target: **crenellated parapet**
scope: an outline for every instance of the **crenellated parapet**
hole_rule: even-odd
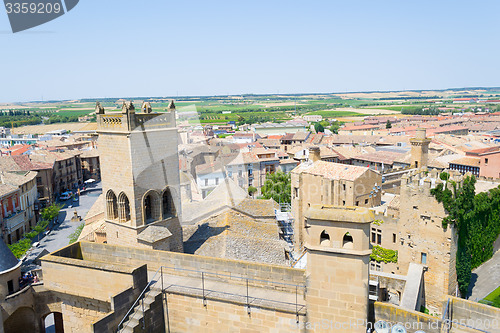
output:
[[[176,124],[175,115],[175,106],[171,103],[173,107],[169,107],[167,112],[156,113],[152,112],[150,104],[146,102],[141,108],[141,113],[136,113],[135,107],[132,102],[124,102],[122,108],[122,112],[106,112],[97,102],[96,111],[98,127],[98,131],[130,132],[136,130],[145,130],[165,128],[175,128]]]
[[[386,212],[378,211],[373,211],[374,217],[374,221],[380,220],[384,222],[396,222],[399,220],[398,217],[392,214],[387,213],[387,210]]]
[[[430,196],[430,190],[436,187],[438,184],[442,184],[448,188],[453,190],[453,184],[460,185],[466,176],[472,176],[472,174],[468,173],[464,175],[455,170],[444,170],[449,174],[449,178],[446,182],[439,177],[441,173],[434,169],[428,171],[427,167],[424,167],[417,170],[414,170],[401,177],[401,194],[410,191],[423,193]]]

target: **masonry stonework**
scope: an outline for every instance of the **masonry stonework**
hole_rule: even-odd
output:
[[[308,250],[307,281],[307,292],[306,297],[308,322],[319,323],[324,320],[339,324],[338,332],[366,332],[366,323],[368,315],[369,256],[371,252],[370,248],[369,237],[370,224],[373,220],[373,213],[366,208],[346,207],[337,207],[317,205],[312,205],[306,214],[308,227],[305,246]],[[316,327],[315,332],[321,332],[321,327]]]
[[[175,121],[175,106],[172,101],[166,113],[152,113],[149,105],[145,103],[137,114],[133,103],[124,103],[121,113],[105,113],[98,103],[96,110],[98,121],[99,145],[101,163],[101,172],[106,208],[105,216],[107,240],[108,244],[120,244],[166,250],[179,251],[183,250],[180,222],[180,190],[178,164],[177,141],[178,136]],[[154,232],[146,229],[155,226]]]

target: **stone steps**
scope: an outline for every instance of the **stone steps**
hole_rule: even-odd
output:
[[[142,321],[145,313],[150,309],[150,305],[154,302],[156,297],[161,293],[161,288],[153,287],[148,291],[146,296],[144,299],[144,312],[143,309],[142,300],[139,300],[133,311],[129,314],[129,319],[124,322],[121,330],[119,330],[119,333],[133,333],[135,328],[140,325],[142,325]]]

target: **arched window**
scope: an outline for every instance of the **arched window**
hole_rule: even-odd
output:
[[[153,218],[153,209],[152,204],[153,206],[151,195],[147,195],[149,196],[146,196],[144,204],[145,216],[146,220],[149,220]]]
[[[156,191],[150,190],[152,191],[147,192],[143,200],[143,207],[144,223],[147,224],[160,219],[160,207],[159,196]]]
[[[326,230],[323,230],[320,236],[320,245],[323,246],[330,246],[330,237]]]
[[[118,202],[118,206],[119,210],[118,211],[119,217],[119,221],[121,222],[125,222],[130,220],[130,206],[128,198],[124,192],[119,193]]]
[[[170,216],[175,216],[176,213],[173,199],[172,194],[169,188],[168,188],[163,192],[162,197],[163,218],[166,218]]]
[[[117,219],[118,217],[117,199],[116,196],[112,190],[109,190],[106,195],[106,199],[107,215],[108,219],[113,220]]]
[[[354,248],[353,247],[353,239],[349,232],[348,232],[344,235],[343,240],[343,248],[350,249]]]

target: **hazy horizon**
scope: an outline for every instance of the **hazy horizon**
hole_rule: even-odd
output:
[[[109,98],[113,96],[214,96],[250,94],[300,94],[384,91],[443,90],[453,87],[499,87],[500,70],[497,61],[498,46],[494,41],[500,30],[495,20],[500,4],[495,1],[423,1],[416,3],[391,0],[382,2],[364,1],[312,1],[307,3],[290,1],[261,1],[245,2],[211,1],[164,2],[111,1],[103,2],[82,0],[72,11],[48,23],[28,31],[12,34],[5,10],[0,8],[0,71],[1,75],[0,103],[91,98]]]
[[[423,89],[401,90],[383,90],[361,91],[335,92],[310,92],[288,93],[284,92],[276,93],[265,93],[257,94],[247,93],[227,95],[196,95],[174,96],[112,96],[104,97],[100,96],[96,97],[84,97],[71,99],[49,100],[34,100],[21,102],[21,101],[0,102],[0,104],[13,104],[38,103],[61,102],[90,99],[126,99],[161,98],[171,99],[194,98],[225,97],[244,96],[289,96],[312,95],[335,95],[344,94],[367,93],[387,93],[410,92],[444,91],[461,90],[490,89],[500,89],[500,87],[493,86],[489,87],[459,87],[439,89]]]

